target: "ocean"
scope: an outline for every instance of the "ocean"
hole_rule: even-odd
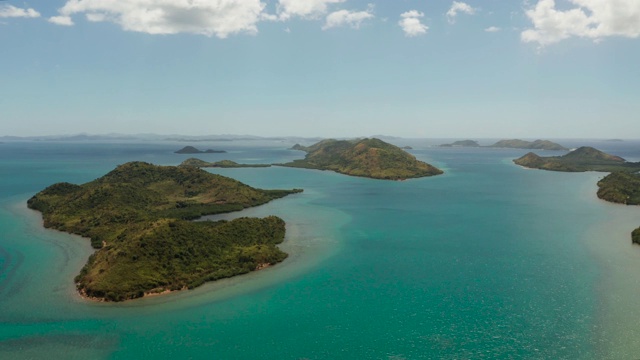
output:
[[[640,357],[640,307],[635,303],[640,293],[640,246],[632,246],[629,233],[640,224],[640,208],[606,203],[595,196],[601,173],[562,173],[523,169],[511,162],[527,150],[479,148],[439,148],[431,145],[448,141],[395,139],[394,144],[412,146],[411,154],[445,170],[445,175],[404,181],[386,181],[352,177],[324,171],[277,167],[209,170],[261,188],[302,188],[306,191],[258,207],[212,218],[277,215],[287,221],[287,237],[281,247],[291,255],[285,262],[261,271],[208,284],[194,290],[121,303],[95,303],[81,299],[74,290],[73,279],[92,252],[87,239],[43,228],[40,214],[26,208],[26,199],[54,182],[84,183],[103,175],[119,164],[134,160],[174,166],[190,156],[172,153],[185,145],[227,150],[226,154],[198,154],[205,161],[228,159],[243,163],[280,163],[303,157],[303,152],[287,150],[293,143],[265,140],[197,143],[163,142],[85,142],[11,141],[0,144],[0,359],[424,359],[632,359]],[[640,141],[562,140],[565,147],[590,146],[640,162]]]

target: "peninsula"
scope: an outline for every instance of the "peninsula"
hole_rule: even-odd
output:
[[[342,140],[327,139],[307,147],[296,144],[292,149],[306,151],[306,158],[288,163],[279,165],[283,166],[312,169],[329,170],[348,175],[389,180],[401,180],[442,174],[443,171],[429,164],[418,160],[412,155],[398,147],[375,138],[370,139]]]
[[[201,168],[211,167],[212,168],[249,168],[270,167],[272,164],[242,164],[229,160],[223,160],[215,162],[207,162],[200,159],[194,158],[189,158],[181,163],[180,166],[191,166]]]
[[[506,148],[527,149],[550,150],[561,150],[565,151],[570,150],[562,145],[546,140],[542,140],[528,141],[517,139],[511,139],[509,140],[501,140],[488,147],[499,148]]]
[[[226,151],[222,150],[215,150],[209,149],[202,151],[192,146],[186,146],[181,149],[174,152],[180,154],[191,154],[212,153],[226,153]]]
[[[623,158],[605,153],[592,147],[581,147],[562,156],[542,157],[531,152],[515,160],[516,164],[526,167],[546,170],[572,172],[597,171],[607,172],[640,170],[640,163],[628,162]]]
[[[205,282],[258,270],[281,261],[288,256],[275,245],[284,240],[285,226],[283,219],[273,216],[262,218],[241,218],[230,221],[189,221],[204,215],[230,212],[262,204],[303,190],[264,190],[253,188],[238,181],[189,166],[158,166],[141,162],[131,162],[120,166],[102,177],[82,185],[59,183],[51,185],[28,200],[28,207],[42,212],[45,227],[89,237],[94,248],[98,249],[89,259],[75,280],[79,292],[86,297],[104,301],[122,301],[152,294],[197,287]]]

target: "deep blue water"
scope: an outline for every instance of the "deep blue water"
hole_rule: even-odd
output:
[[[638,323],[618,320],[637,315],[634,302],[640,289],[637,281],[629,282],[630,274],[640,274],[640,248],[631,246],[628,233],[640,224],[639,209],[603,203],[595,198],[595,184],[603,173],[567,174],[522,169],[510,161],[527,151],[498,149],[450,149],[427,147],[428,141],[403,140],[417,157],[446,169],[443,176],[396,182],[349,177],[329,172],[274,167],[263,169],[219,169],[215,171],[260,188],[305,188],[305,192],[246,212],[253,217],[276,213],[290,225],[286,248],[293,257],[271,269],[178,294],[120,304],[92,304],[76,297],[71,280],[91,252],[87,240],[40,228],[39,215],[26,209],[25,202],[32,194],[57,181],[80,183],[95,179],[123,162],[138,160],[175,166],[189,155],[172,154],[184,143],[97,143],[9,142],[0,146],[0,358],[90,358],[123,359],[157,358],[276,359],[552,359],[634,358],[640,346]],[[303,154],[285,149],[293,144],[263,141],[195,144],[199,147],[229,150],[228,154],[206,154],[197,156],[210,161],[225,159],[255,163],[287,162]],[[573,147],[588,144],[635,161],[640,160],[640,143],[568,140],[561,143]]]

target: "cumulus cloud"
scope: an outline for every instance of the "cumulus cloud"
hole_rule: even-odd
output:
[[[421,23],[420,18],[424,17],[424,13],[420,12],[416,10],[412,10],[401,14],[401,19],[398,23],[404,32],[406,37],[413,37],[426,34],[429,27]]]
[[[292,17],[313,18],[318,18],[327,13],[329,4],[343,3],[347,0],[279,0],[277,7],[277,10],[280,20],[287,20]]]
[[[363,21],[369,19],[374,18],[371,8],[366,11],[355,11],[341,10],[330,13],[326,18],[326,22],[322,28],[324,30],[336,27],[345,26],[350,26],[351,28],[358,29]]]
[[[452,24],[455,23],[455,19],[459,13],[465,13],[471,15],[475,13],[476,9],[475,9],[466,3],[463,2],[453,1],[451,8],[448,10],[446,14],[448,22]]]
[[[73,25],[72,16],[78,14],[84,14],[89,21],[109,21],[117,24],[125,30],[153,34],[166,34],[189,33],[225,38],[231,34],[242,33],[256,34],[258,30],[256,24],[260,21],[265,4],[259,0],[117,0],[67,0],[64,6],[59,9],[59,16],[52,17],[48,21],[60,25]]]
[[[35,18],[40,17],[40,13],[35,10],[31,8],[23,9],[25,8],[20,8],[10,5],[4,5],[0,7],[0,18]]]
[[[67,16],[53,16],[48,19],[49,22],[57,25],[66,26],[70,26],[74,25],[73,21],[72,21],[71,17]]]
[[[606,37],[615,36],[634,38],[640,37],[640,1],[636,0],[568,0],[575,6],[566,10],[557,10],[555,0],[539,0],[534,7],[526,11],[527,16],[531,21],[534,27],[521,32],[521,38],[522,42],[532,42],[544,46],[555,43],[573,37],[589,38],[598,41]]]
[[[487,28],[486,27],[484,31],[487,32],[492,32],[490,33],[497,32],[501,31],[501,28],[495,26],[491,26]]]

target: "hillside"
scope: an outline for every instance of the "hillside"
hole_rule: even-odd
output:
[[[93,254],[76,279],[78,290],[87,296],[110,301],[119,301],[139,297],[149,293],[195,287],[206,281],[240,274],[281,261],[287,256],[275,246],[284,239],[284,222],[277,217],[239,219],[227,222],[195,222],[187,221],[204,215],[228,212],[259,205],[301,190],[266,190],[256,189],[232,179],[212,174],[194,167],[157,166],[140,162],[123,164],[101,178],[82,185],[63,183],[51,185],[28,200],[28,206],[42,213],[45,227],[89,237],[92,245],[99,250]]]
[[[314,169],[329,170],[348,175],[390,180],[399,180],[443,174],[441,170],[421,161],[417,160],[414,156],[395,146],[378,139],[374,138],[348,141],[344,140],[324,140],[308,147],[299,146],[298,148],[307,152],[305,159],[294,161],[290,163],[280,165],[285,166]]]
[[[567,151],[569,149],[557,143],[546,140],[542,140],[528,141],[517,139],[513,139],[509,140],[501,140],[488,147],[499,148],[505,148],[528,149],[551,150],[562,150]]]
[[[598,182],[598,186],[599,188],[597,194],[599,198],[611,202],[629,205],[640,205],[640,175],[627,172],[615,172],[608,175]]]
[[[640,169],[640,163],[636,163],[626,162],[623,158],[608,154],[591,147],[581,147],[562,156],[542,157],[531,152],[513,161],[517,164],[526,167],[547,170],[572,172],[595,171],[611,172],[620,171],[631,171],[635,169]]]

